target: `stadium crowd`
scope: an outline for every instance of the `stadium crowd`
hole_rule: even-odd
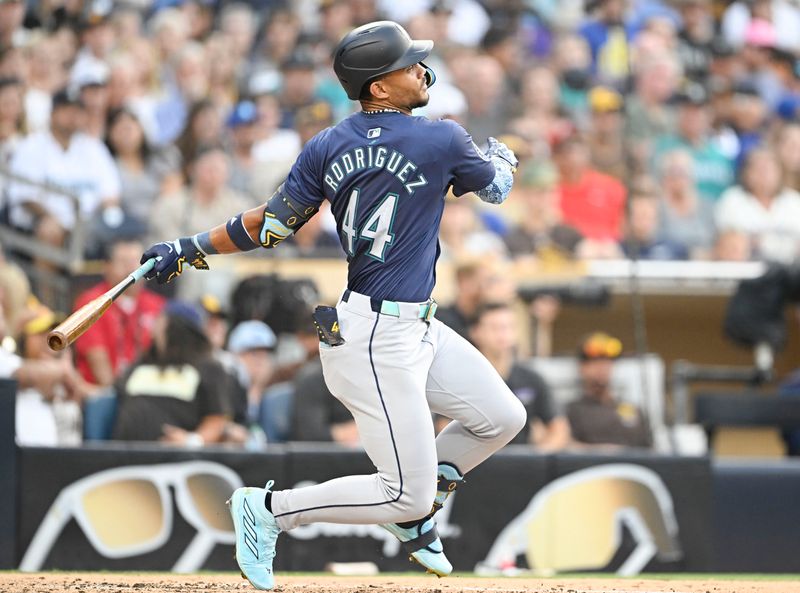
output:
[[[235,2],[208,0],[0,0],[0,215],[4,224],[58,249],[81,227],[88,259],[106,259],[103,282],[78,297],[84,303],[137,266],[142,243],[197,233],[265,200],[282,181],[303,146],[314,134],[348,116],[358,105],[348,99],[331,70],[332,47],[354,26],[385,18],[401,22],[413,37],[436,42],[429,63],[439,78],[421,115],[459,120],[481,146],[490,135],[500,136],[521,160],[508,204],[490,210],[471,198],[447,200],[441,230],[442,258],[456,264],[460,297],[443,316],[484,351],[505,378],[529,395],[533,424],[523,439],[549,449],[577,442],[608,444],[616,421],[631,429],[620,445],[651,445],[645,419],[633,409],[623,413],[602,384],[610,370],[589,363],[618,357],[612,337],[591,337],[578,348],[586,397],[562,412],[534,396],[548,387],[515,366],[516,340],[504,326],[504,308],[514,297],[514,288],[481,281],[470,291],[468,279],[482,273],[469,263],[476,259],[528,263],[628,257],[657,260],[794,261],[800,251],[800,5],[793,0],[409,0],[255,0]],[[227,442],[260,446],[266,440],[306,439],[358,443],[352,420],[326,392],[316,353],[316,335],[300,323],[288,333],[240,316],[233,305],[171,300],[137,286],[68,354],[55,358],[40,340],[58,316],[39,302],[10,252],[0,265],[0,337],[5,336],[0,371],[21,381],[34,418],[48,405],[54,420],[43,438],[21,431],[34,442],[75,444],[90,426],[89,415],[80,429],[80,407],[112,401],[117,424],[100,423],[94,436],[192,443]],[[342,257],[332,217],[324,210],[295,236],[263,257]],[[140,395],[161,381],[173,400],[165,408],[149,409]],[[544,324],[557,313],[557,303],[539,298],[531,312]],[[594,410],[603,405],[601,434],[590,434]],[[316,411],[298,420],[290,411],[302,406]],[[166,378],[158,369],[184,369]],[[605,343],[594,355],[585,344]],[[49,266],[33,257],[25,266]]]

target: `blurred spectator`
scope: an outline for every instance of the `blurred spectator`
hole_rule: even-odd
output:
[[[470,334],[472,341],[497,371],[511,390],[525,406],[529,424],[510,442],[520,444],[532,444],[542,451],[554,451],[564,448],[570,440],[569,426],[565,417],[557,411],[549,388],[543,378],[535,371],[517,359],[518,341],[517,325],[514,310],[506,303],[488,303],[481,306],[473,317],[470,324]]]
[[[156,441],[189,447],[194,447],[221,441],[231,411],[228,400],[229,376],[220,364],[212,358],[210,343],[203,333],[200,314],[196,309],[185,303],[174,301],[168,305],[158,318],[153,329],[153,342],[147,353],[116,384],[118,399],[118,411],[113,434],[115,440],[142,441]]]
[[[280,94],[281,118],[280,128],[294,128],[295,116],[298,110],[313,103],[315,99],[316,87],[315,63],[310,52],[304,48],[298,48],[281,64],[282,86]]]
[[[16,411],[16,430],[18,442],[26,445],[77,446],[82,441],[80,399],[86,393],[83,383],[71,363],[68,351],[55,352],[47,346],[47,334],[58,322],[56,315],[48,308],[37,303],[32,310],[32,314],[23,327],[19,348],[23,358],[23,365],[17,371],[17,377],[23,385],[27,383],[29,387],[20,389],[17,394]]]
[[[560,82],[559,90],[561,106],[575,119],[579,126],[583,125],[587,109],[588,93],[593,80],[591,51],[584,38],[579,35],[565,33],[556,38],[552,56],[552,64],[554,71]]]
[[[793,262],[800,253],[800,227],[797,223],[800,218],[800,193],[783,185],[783,175],[776,154],[769,149],[759,148],[750,151],[743,165],[740,184],[727,189],[716,206],[715,216],[717,228],[721,231],[739,231],[749,234],[760,258],[787,263]]]
[[[130,111],[136,115],[144,129],[147,141],[154,146],[158,139],[157,123],[155,114],[157,101],[148,85],[152,85],[152,72],[148,69],[153,65],[144,63],[141,57],[137,58],[131,53],[115,55],[109,62],[108,96],[109,107],[112,112],[123,109]],[[150,44],[145,43],[136,45],[144,50],[152,62],[154,50]]]
[[[259,117],[256,106],[252,101],[241,101],[234,106],[226,120],[226,125],[230,132],[231,144],[231,169],[229,186],[249,198],[254,206],[263,203],[265,197],[259,194],[254,186],[254,172],[258,165],[256,161],[253,148],[257,139],[258,130],[257,126]]]
[[[610,243],[616,243],[621,237],[626,195],[624,186],[614,178],[594,170],[590,164],[589,150],[581,135],[573,134],[557,142],[554,151],[554,157],[559,170],[559,197],[563,223],[575,227],[583,236],[601,246]]]
[[[298,110],[295,117],[294,126],[300,138],[301,144],[303,146],[317,134],[323,130],[333,125],[333,113],[330,105],[324,101],[317,101]]]
[[[712,203],[699,197],[694,180],[695,165],[689,152],[680,149],[664,153],[660,162],[659,179],[660,194],[658,219],[660,225],[658,236],[664,240],[682,245],[688,252],[692,259],[705,259],[710,256],[715,237],[714,209]]]
[[[208,339],[215,355],[223,351],[226,343],[229,329],[228,314],[217,297],[211,294],[205,294],[200,299],[199,304],[203,312],[204,326],[204,332]],[[229,360],[228,356],[224,356],[225,360]],[[226,362],[221,361],[225,367]]]
[[[621,94],[609,87],[598,86],[593,88],[588,94],[588,102],[590,110],[590,116],[587,137],[587,142],[590,152],[592,166],[602,173],[613,176],[622,182],[627,180],[629,173],[629,158],[624,140],[623,98]]]
[[[250,93],[254,95],[254,99],[258,112],[257,138],[253,148],[253,157],[260,165],[253,173],[261,197],[270,195],[286,177],[301,149],[301,142],[299,134],[293,129],[280,128],[281,118],[280,104],[277,95],[251,82]]]
[[[466,339],[469,339],[469,323],[476,313],[480,305],[485,302],[485,297],[493,272],[490,265],[482,261],[476,260],[466,260],[457,264],[455,270],[455,278],[456,284],[455,299],[451,305],[437,308],[437,318]]]
[[[624,82],[629,73],[629,69],[631,49],[629,45],[629,33],[626,29],[624,21],[626,4],[624,0],[595,0],[586,3],[586,11],[592,15],[579,29],[580,34],[585,38],[591,49],[593,62],[592,66],[597,78],[610,84],[618,85]]]
[[[21,326],[27,315],[28,302],[31,296],[31,290],[29,280],[21,267],[7,260],[5,255],[0,248],[0,317],[3,323],[3,337],[8,336],[12,340],[21,332]]]
[[[776,140],[775,147],[784,175],[784,185],[789,188],[800,191],[800,124],[792,122],[784,124],[778,131]]]
[[[293,401],[289,440],[294,441],[334,442],[348,446],[358,446],[360,442],[355,422],[346,407],[330,393],[325,383],[321,364],[317,358],[310,361],[300,369],[293,381]]]
[[[146,288],[143,283],[136,283],[128,289],[114,302],[100,319],[90,327],[75,344],[76,364],[82,376],[91,383],[105,386],[110,385],[135,361],[149,349],[155,320],[164,306],[164,299]],[[109,290],[139,266],[139,259],[144,246],[140,240],[120,238],[107,247],[103,281],[85,291],[76,298],[75,309],[79,308]]]
[[[20,45],[24,33],[21,27],[25,16],[26,3],[21,0],[4,0],[0,5],[0,52],[7,48]]]
[[[191,236],[214,225],[213,221],[225,220],[232,212],[241,212],[250,208],[251,204],[245,196],[228,187],[229,167],[227,157],[221,148],[212,146],[199,152],[190,165],[190,185],[175,195],[162,195],[155,202],[151,216],[151,235],[156,241],[169,236]]]
[[[747,155],[751,150],[763,144],[765,129],[769,111],[767,105],[759,95],[757,90],[751,83],[743,82],[738,84],[734,87],[731,107],[730,120],[731,126],[736,135],[737,146],[736,153],[736,169],[740,170]]]
[[[235,326],[229,335],[227,349],[235,358],[237,371],[236,375],[244,398],[240,401],[232,401],[233,417],[235,421],[248,425],[259,422],[263,396],[270,382],[275,369],[274,352],[277,345],[277,339],[271,328],[262,321],[250,320],[241,322]]]
[[[242,2],[233,2],[224,4],[219,15],[219,28],[221,33],[228,41],[232,59],[234,64],[241,64],[247,59],[254,42],[258,28],[259,17],[254,12],[249,4]]]
[[[114,33],[110,20],[113,2],[95,0],[87,3],[84,15],[79,25],[80,44],[81,46],[71,70],[70,81],[76,88],[86,76],[94,76],[96,71],[108,67],[106,62],[110,55],[115,42]]]
[[[480,54],[467,59],[468,63],[463,66],[462,74],[454,74],[454,82],[466,97],[468,106],[466,117],[466,127],[477,143],[482,144],[492,134],[505,128],[508,118],[508,91],[506,87],[503,70],[499,62],[491,56]]]
[[[453,260],[480,256],[504,258],[507,254],[506,248],[501,238],[490,231],[485,230],[473,204],[466,197],[446,199],[440,227],[440,245],[443,258]]]
[[[24,120],[23,97],[24,86],[21,80],[16,78],[0,78],[0,167],[5,168],[9,167],[14,152],[24,136]],[[1,215],[5,204],[5,192],[6,178],[0,174],[0,213]]]
[[[126,108],[113,110],[109,115],[106,142],[118,168],[121,182],[120,202],[125,213],[140,222],[143,228],[148,224],[155,201],[159,195],[169,195],[177,192],[183,182],[180,170],[180,155],[174,147],[166,146],[159,149],[153,148],[148,141],[143,126],[135,113]]]
[[[753,248],[753,240],[749,234],[741,231],[733,230],[723,230],[717,236],[714,245],[714,260],[719,261],[744,262],[753,260],[755,256]]]
[[[214,33],[205,41],[206,59],[208,63],[208,87],[207,96],[218,109],[228,111],[236,105],[239,92],[238,67],[237,57],[233,46],[234,40],[221,33]]]
[[[522,214],[520,222],[512,228],[504,238],[507,248],[513,257],[535,256],[540,259],[557,261],[574,257],[576,249],[582,238],[580,232],[573,227],[562,223],[558,202],[558,173],[552,164],[544,162],[529,165],[515,181],[510,198],[509,204],[514,204]]]
[[[675,93],[680,77],[680,67],[675,58],[668,53],[662,53],[657,56],[637,63],[634,81],[634,92],[630,94],[625,106],[626,114],[626,136],[634,163],[634,171],[645,171],[652,154],[654,138],[670,133],[675,129],[675,116],[673,107],[667,104],[667,100]]]
[[[193,105],[207,96],[209,88],[209,65],[205,48],[197,42],[189,42],[182,46],[171,58],[173,77],[166,81],[166,97],[157,105],[155,114],[158,127],[157,144],[165,144],[175,140],[187,124],[191,125],[189,109]]]
[[[712,11],[712,0],[678,0],[675,4],[680,14],[681,26],[678,34],[679,38],[676,50],[686,78],[695,82],[705,82],[709,73],[712,56],[712,43],[714,38],[715,26]]]
[[[581,398],[568,404],[567,413],[573,440],[582,446],[591,447],[634,447],[651,448],[653,441],[649,423],[643,413],[631,403],[619,401],[611,389],[611,379],[614,362],[622,354],[622,344],[618,339],[600,332],[588,336],[580,344],[578,354],[581,389]]]
[[[61,66],[64,57],[61,53],[56,39],[42,35],[38,35],[30,41],[27,51],[27,66],[24,73],[18,74],[19,78],[25,81],[27,89],[25,95],[25,119],[29,133],[42,132],[48,130],[53,94],[67,83],[66,73]]]
[[[711,115],[709,109],[709,95],[701,85],[692,84],[680,92],[672,99],[677,108],[677,129],[657,138],[654,145],[653,162],[656,168],[666,153],[678,149],[686,150],[691,154],[693,165],[693,176],[700,198],[710,201],[716,201],[725,189],[729,187],[734,181],[733,163],[726,157],[710,138]]]
[[[301,22],[298,16],[290,10],[285,8],[278,8],[271,13],[268,20],[264,24],[262,34],[253,53],[251,72],[279,71],[281,65],[287,60],[297,44],[301,33]]]
[[[90,136],[101,140],[105,138],[109,107],[108,80],[109,70],[105,63],[101,63],[91,69],[87,68],[75,79],[73,83],[80,93],[80,99],[83,104],[86,113],[82,131]]]
[[[219,144],[221,140],[223,127],[223,120],[215,106],[208,99],[201,99],[192,105],[187,118],[186,124],[175,143],[181,154],[185,177],[188,181],[190,164],[194,161],[199,151],[213,145]]]
[[[641,182],[633,186],[628,203],[629,214],[627,224],[627,231],[622,246],[623,251],[627,257],[646,260],[683,260],[688,259],[688,251],[685,246],[673,241],[659,237],[659,199],[653,184]]]
[[[775,43],[780,47],[790,50],[799,50],[800,46],[796,33],[800,28],[800,17],[797,6],[786,0],[739,0],[731,3],[722,16],[721,25],[722,32],[728,42],[735,48],[739,48],[744,44],[748,29],[752,24],[754,20],[761,20],[770,24],[774,28]]]
[[[119,175],[107,147],[103,143],[80,132],[84,114],[83,106],[75,91],[64,89],[54,94],[50,130],[30,135],[20,143],[11,164],[12,172],[35,183],[45,182],[63,187],[77,195],[77,205],[70,197],[43,189],[39,186],[16,182],[9,188],[10,220],[14,226],[35,233],[38,239],[50,245],[61,246],[67,233],[72,230],[78,217],[86,219],[101,214],[108,217],[109,226],[121,222],[119,205],[120,185]]]

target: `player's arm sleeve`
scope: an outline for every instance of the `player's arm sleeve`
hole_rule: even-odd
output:
[[[459,126],[454,130],[451,146],[458,159],[452,188],[457,197],[471,190],[485,202],[497,204],[504,202],[510,192],[513,182],[513,174],[516,170],[518,162],[512,151],[507,146],[490,137],[488,149],[485,153],[478,148],[464,129]]]
[[[319,180],[321,176],[318,171],[317,144],[313,138],[295,162],[285,182],[281,184],[265,204],[232,217],[228,222],[193,237],[194,244],[205,254],[228,253],[253,250],[259,247],[273,248],[304,225],[317,212],[324,197]]]

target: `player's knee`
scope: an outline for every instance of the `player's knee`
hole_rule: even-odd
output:
[[[520,432],[525,426],[527,422],[527,412],[524,406],[516,397],[503,411],[495,421],[498,432],[510,440]]]
[[[403,521],[409,521],[418,519],[427,515],[431,510],[436,494],[436,482],[434,478],[429,479],[409,481],[406,491],[399,501],[399,512],[403,514]]]

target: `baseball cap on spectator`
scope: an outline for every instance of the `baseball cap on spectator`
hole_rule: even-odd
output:
[[[624,102],[622,95],[614,89],[606,86],[596,86],[589,91],[588,96],[588,101],[591,111],[599,113],[617,112],[622,110]]]
[[[325,101],[317,101],[309,105],[303,107],[298,110],[295,116],[295,127],[306,126],[330,126],[333,122],[333,114],[332,109],[329,103]]]
[[[87,29],[108,23],[110,18],[114,3],[112,0],[92,0],[85,11],[80,23],[82,29]]]
[[[267,350],[274,350],[277,342],[277,338],[271,328],[263,322],[258,320],[249,320],[241,322],[234,328],[229,337],[228,344],[228,350],[236,354],[252,350],[266,349]]]
[[[22,328],[23,334],[27,336],[37,335],[48,331],[54,328],[59,322],[59,316],[49,308],[33,298],[29,304],[30,316],[24,324]]]
[[[281,83],[281,77],[278,71],[269,69],[257,72],[251,76],[248,82],[247,87],[248,94],[253,98],[261,96],[275,93],[280,89]]]
[[[549,189],[555,187],[558,182],[558,172],[555,166],[549,161],[537,161],[529,166],[524,170],[520,179],[520,186],[540,189]]]
[[[250,125],[256,123],[258,119],[258,113],[255,104],[251,101],[241,101],[236,104],[228,116],[225,124],[230,128],[235,128],[246,125]]]
[[[163,309],[163,313],[168,316],[180,319],[197,332],[204,335],[203,326],[203,320],[201,312],[198,308],[189,302],[178,300],[170,300]]]
[[[302,48],[296,48],[281,65],[281,71],[300,70],[314,70],[316,65],[312,56],[308,51]]]
[[[613,360],[619,358],[622,353],[622,342],[617,338],[603,332],[593,332],[587,336],[580,342],[577,353],[579,360],[583,361],[604,359]]]
[[[98,87],[107,85],[110,74],[110,68],[104,63],[97,61],[87,61],[83,62],[79,62],[78,66],[72,74],[71,78],[72,84],[79,89],[90,87]]]
[[[80,98],[78,89],[73,87],[64,87],[54,93],[52,97],[52,109],[54,110],[59,107],[66,106],[77,106],[82,108],[83,104]]]
[[[206,294],[201,297],[199,302],[200,306],[208,316],[213,317],[227,318],[227,312],[222,305],[221,301],[215,296],[211,294]]]
[[[734,95],[738,95],[748,97],[760,97],[758,89],[752,82],[743,80],[738,82],[734,86],[733,91]]]
[[[685,105],[700,106],[708,104],[710,98],[708,93],[702,85],[695,83],[690,83],[680,90],[672,97],[670,102],[675,105]]]
[[[764,48],[771,48],[775,46],[777,41],[777,36],[775,28],[771,22],[760,18],[756,18],[751,20],[745,31],[744,37],[744,41],[746,45]]]

